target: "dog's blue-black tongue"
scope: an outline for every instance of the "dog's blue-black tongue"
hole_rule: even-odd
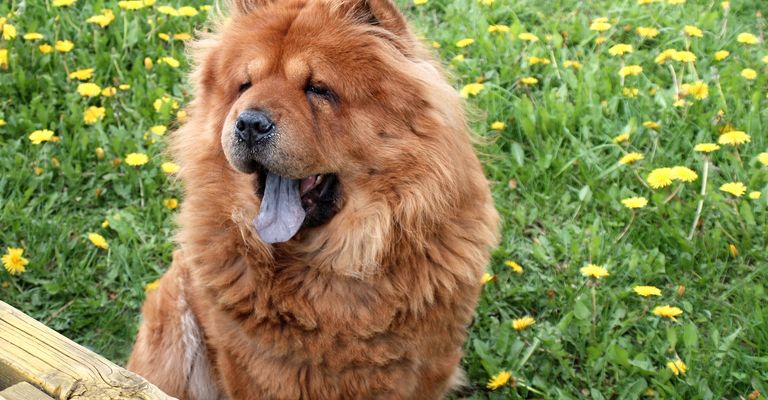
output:
[[[268,172],[264,193],[260,208],[259,214],[253,222],[256,230],[263,241],[270,244],[288,241],[297,233],[301,226],[305,217],[305,212],[302,206],[299,187],[300,181],[284,177]]]

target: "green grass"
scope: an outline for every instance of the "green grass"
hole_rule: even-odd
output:
[[[716,1],[690,0],[684,4],[637,5],[635,0],[496,1],[488,6],[477,0],[430,0],[423,6],[400,2],[416,28],[446,61],[458,88],[482,80],[484,89],[468,100],[485,165],[503,221],[504,235],[488,271],[496,277],[485,286],[463,361],[471,386],[465,395],[474,399],[539,398],[745,398],[755,390],[768,394],[768,310],[765,283],[768,279],[768,169],[756,157],[767,150],[766,44],[739,44],[737,34],[747,31],[761,37],[766,21],[755,13],[765,6],[759,1],[735,1],[727,14]],[[54,8],[47,2],[9,0],[0,5],[0,11],[18,31],[18,37],[0,42],[9,54],[9,66],[0,75],[0,177],[0,246],[24,248],[28,272],[12,276],[0,270],[0,298],[119,363],[125,361],[136,331],[145,285],[162,275],[172,254],[173,213],[161,201],[179,196],[179,184],[159,169],[166,158],[162,138],[147,133],[151,125],[175,126],[175,112],[168,104],[157,113],[152,103],[166,94],[183,105],[189,98],[183,42],[160,40],[158,33],[181,33],[205,26],[206,12],[190,18],[159,14],[157,5],[137,11],[121,11],[115,1],[83,1],[67,8]],[[728,125],[751,135],[751,142],[711,153],[706,195],[700,196],[705,156],[692,150],[696,143],[717,142],[720,132]],[[653,190],[643,184],[651,169],[680,165],[697,171],[698,180]],[[67,73],[80,68],[95,68],[91,81],[103,87],[131,84],[113,97],[82,98]],[[709,87],[708,97],[677,108],[671,65],[680,84],[703,80]],[[698,58],[693,69],[673,60],[659,66],[653,59],[665,48],[690,49]],[[759,201],[720,192],[720,184],[737,180],[763,195]],[[623,63],[642,65],[642,75],[625,77],[624,86],[639,88],[636,98],[624,96],[618,71]],[[489,377],[503,370],[511,372],[517,382],[494,391],[484,389]],[[36,46],[67,38],[76,44],[72,52],[42,54]],[[61,141],[34,145],[26,137],[36,129],[52,129]],[[590,262],[606,267],[610,275],[597,281],[580,275],[579,269]],[[83,124],[83,110],[94,105],[106,107],[106,118],[93,125]],[[148,153],[150,162],[140,167],[112,164],[132,152]],[[84,21],[106,7],[117,17],[106,29]],[[683,309],[676,321],[652,315],[653,307],[666,304]],[[628,196],[646,196],[649,205],[632,213],[619,202]],[[642,298],[631,291],[634,285],[655,285],[663,291],[660,297]],[[636,50],[622,58],[609,55],[608,48],[618,43],[630,43]],[[109,251],[96,248],[86,239],[89,232],[101,233],[110,243]],[[523,331],[515,332],[510,321],[530,314],[537,322]],[[645,154],[645,159],[631,165],[618,165],[618,159],[630,150]],[[613,28],[600,34],[588,28],[596,17],[607,17]],[[665,365],[678,357],[688,365],[687,374],[676,376]],[[653,39],[641,39],[634,30],[639,26],[655,27],[661,32]],[[702,38],[688,38],[680,32],[688,24],[704,30]],[[702,198],[701,222],[691,240],[687,238]],[[509,33],[487,33],[488,24],[507,24]],[[178,69],[156,61],[166,55],[182,61]],[[27,42],[21,36],[34,30],[45,35],[43,40]],[[532,32],[541,39],[533,44],[516,38],[523,32]],[[740,75],[743,68],[754,68],[758,77],[751,82]],[[549,65],[529,65],[529,55],[550,59]],[[714,52],[725,48],[732,53],[723,61],[714,61]],[[525,268],[520,275],[504,265],[509,259]],[[629,142],[612,143],[613,136],[630,131]],[[583,69],[564,68],[565,60],[579,60]],[[540,81],[528,87],[518,82],[529,75]],[[658,131],[642,127],[644,120],[660,123]],[[454,43],[467,37],[476,40],[463,49]],[[507,123],[503,130],[489,128],[494,120]],[[202,5],[203,1],[190,0],[173,6]],[[144,66],[146,56],[155,62],[151,71]],[[96,147],[104,148],[105,159],[97,158]]]

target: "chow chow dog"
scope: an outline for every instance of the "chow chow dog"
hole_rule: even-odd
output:
[[[185,193],[178,219],[179,229],[172,265],[143,305],[143,319],[128,366],[168,393],[182,399],[439,399],[461,382],[460,358],[492,248],[498,240],[499,219],[480,163],[473,150],[461,98],[445,78],[440,66],[412,31],[391,0],[232,0],[212,32],[191,44],[195,90],[188,121],[172,135],[171,152],[179,165]]]

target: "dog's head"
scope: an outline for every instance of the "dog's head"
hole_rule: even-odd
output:
[[[358,270],[376,262],[396,223],[415,233],[424,232],[431,223],[443,217],[445,210],[463,199],[470,170],[479,170],[468,137],[460,100],[390,0],[232,0],[230,15],[211,37],[197,42],[197,94],[192,119],[184,129],[216,133],[202,140],[220,150],[234,174],[255,176],[248,185],[238,178],[230,191],[253,193],[260,205],[253,225],[261,240],[268,243],[303,242],[301,248],[318,256],[320,247],[349,257]],[[193,148],[194,144],[185,143],[185,151],[208,151]]]

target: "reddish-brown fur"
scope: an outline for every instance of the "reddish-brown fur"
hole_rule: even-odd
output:
[[[150,292],[143,309],[143,321],[128,368],[144,376],[174,397],[201,400],[213,391],[234,399],[440,399],[460,377],[461,349],[481,285],[481,277],[498,234],[498,218],[482,168],[473,151],[460,98],[389,0],[234,0],[230,18],[194,46],[196,93],[189,110],[190,120],[174,134],[172,147],[186,191],[179,218],[178,250],[158,289]],[[251,107],[269,107],[281,129],[280,173],[295,177],[335,172],[341,181],[342,207],[326,225],[303,229],[289,242],[273,245],[263,243],[251,224],[260,207],[253,176],[238,172],[227,161],[226,129],[241,110]],[[332,87],[339,97],[338,104],[308,99],[303,89],[310,76]],[[253,87],[238,98],[238,86],[250,78]],[[201,376],[210,376],[213,387],[202,388]],[[191,326],[200,328],[199,340],[189,336]],[[190,353],[190,344],[200,344],[200,351]]]

